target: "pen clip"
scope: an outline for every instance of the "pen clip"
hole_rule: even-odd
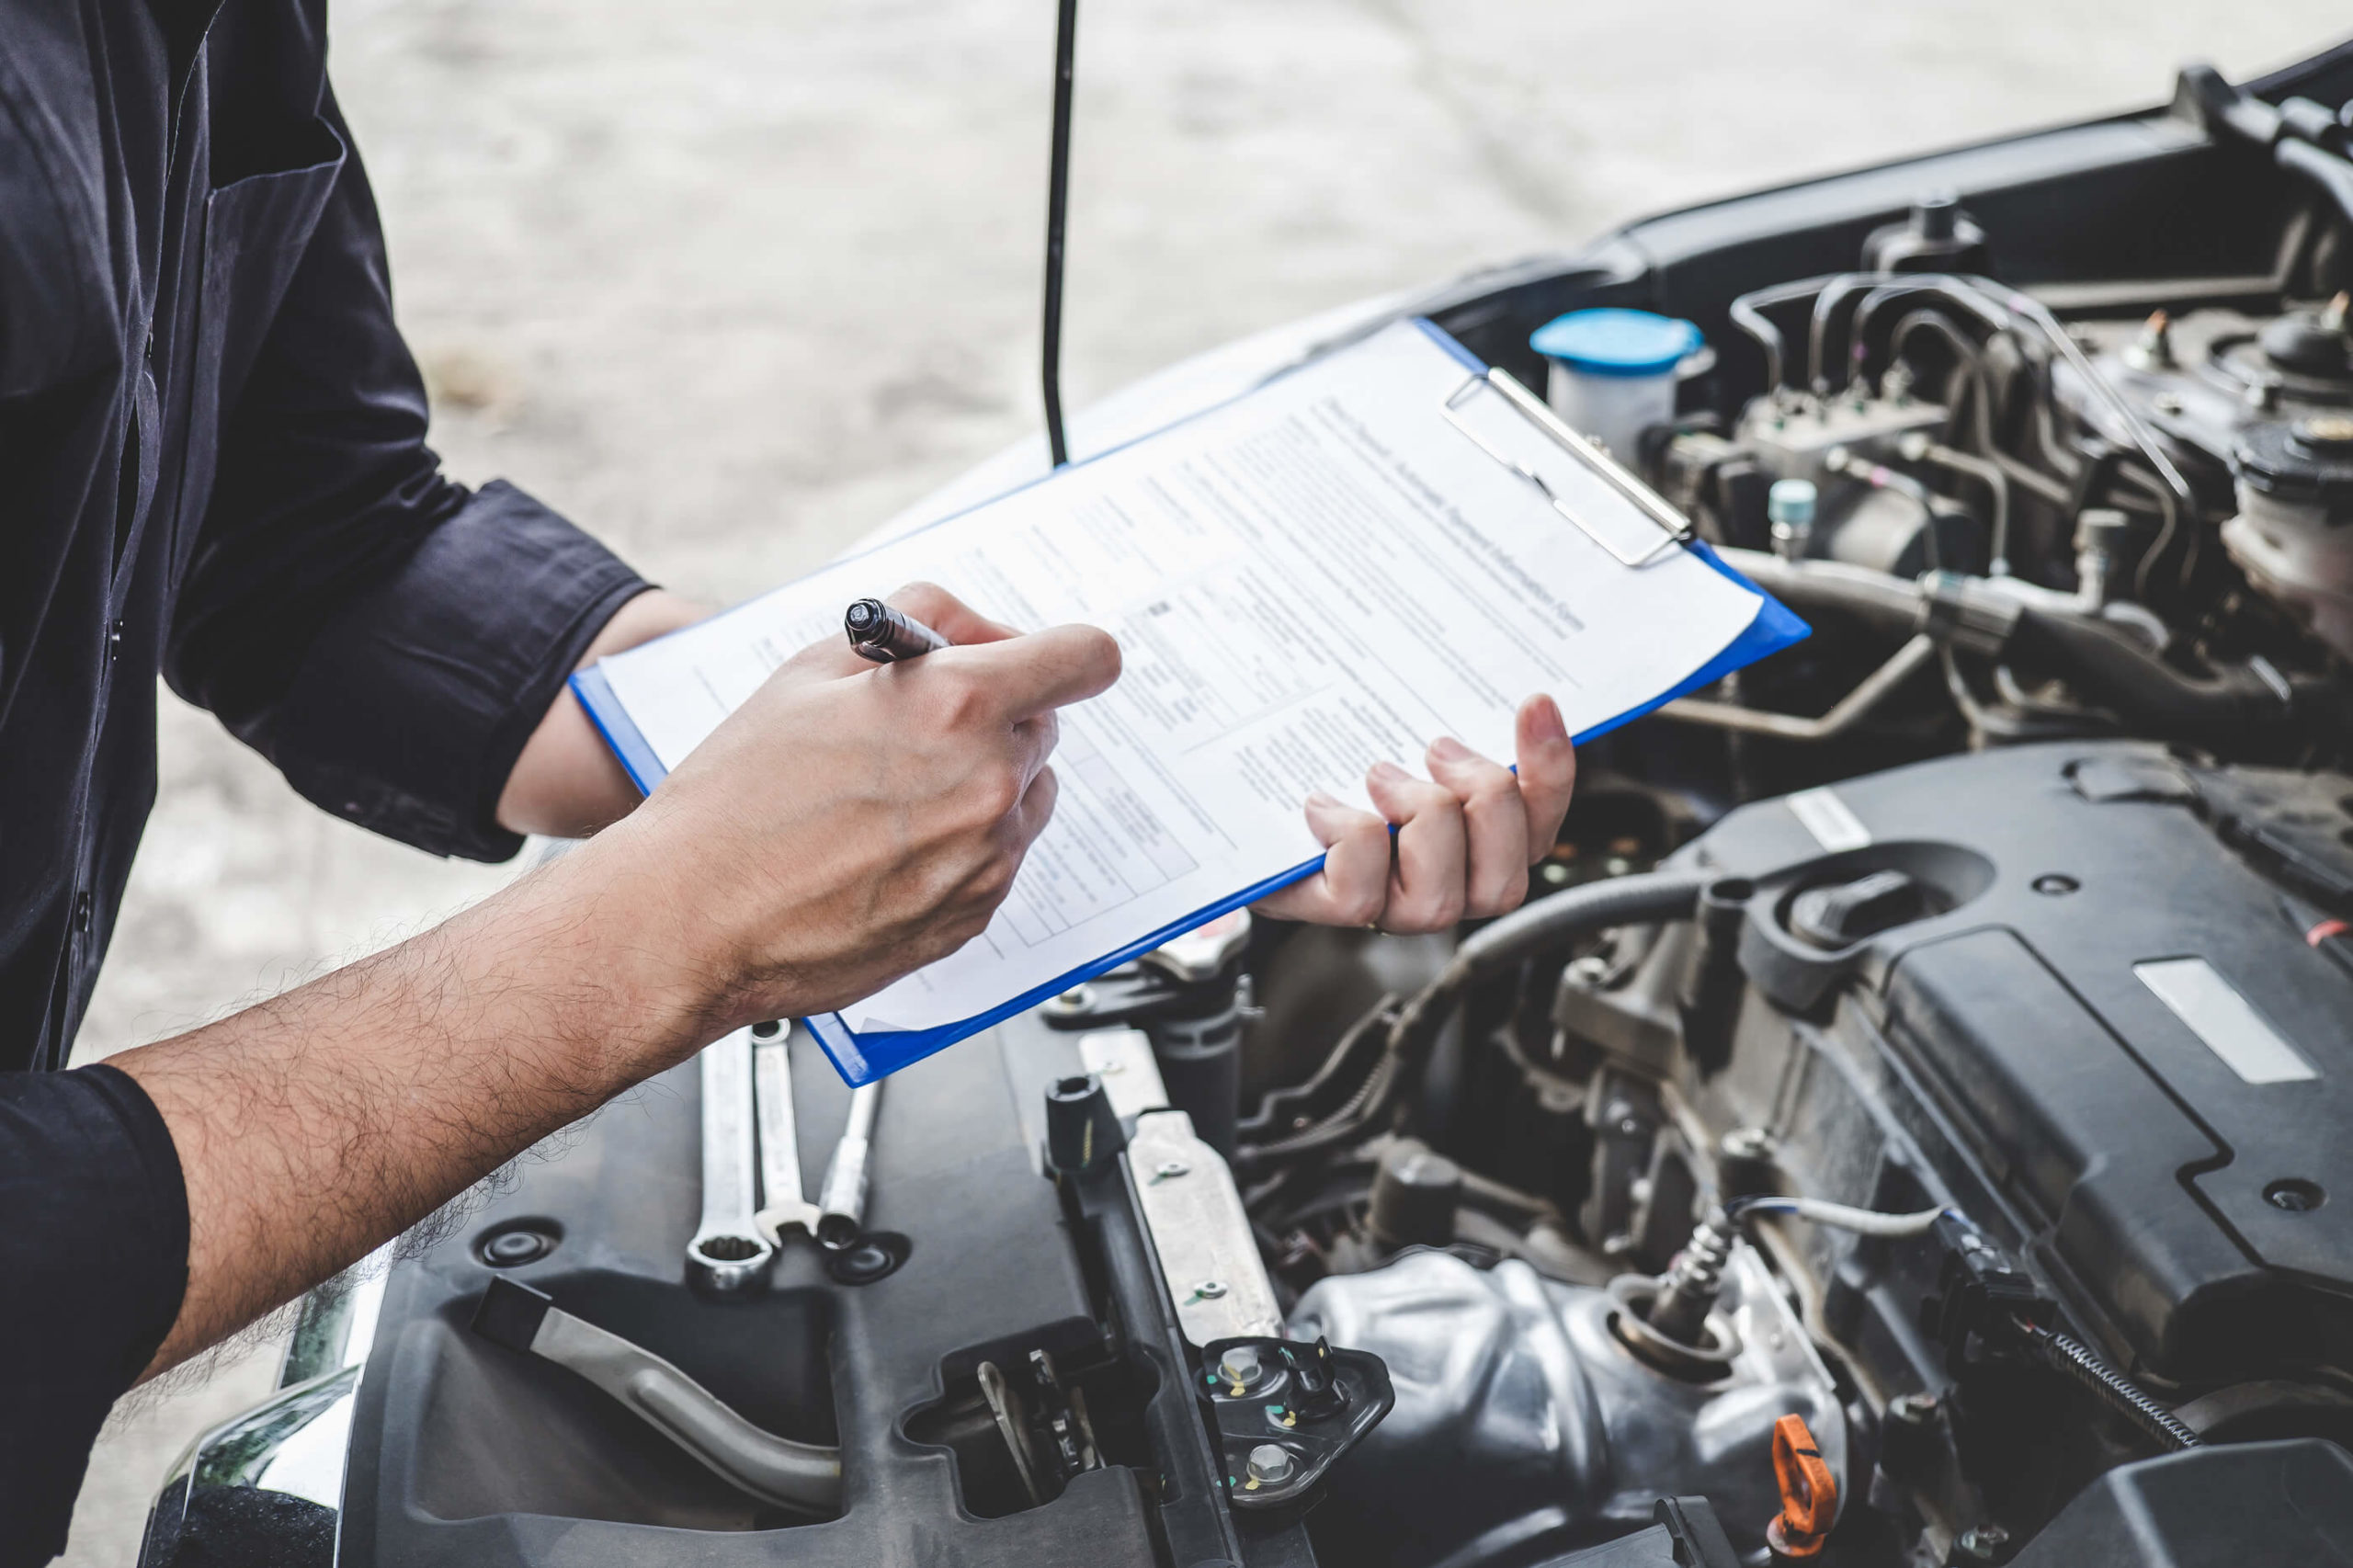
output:
[[[1492,368],[1469,376],[1444,402],[1441,412],[1449,423],[1489,457],[1536,488],[1554,509],[1623,566],[1635,570],[1649,565],[1693,538],[1692,524],[1595,442],[1570,428],[1541,401],[1505,370]],[[1472,394],[1483,389],[1495,391],[1541,433],[1664,531],[1666,537],[1646,551],[1628,554],[1569,506],[1540,473],[1498,449],[1478,431],[1460,411]]]

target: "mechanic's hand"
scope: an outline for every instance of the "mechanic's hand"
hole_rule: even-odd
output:
[[[1529,867],[1551,851],[1572,795],[1575,773],[1574,753],[1557,706],[1548,696],[1523,702],[1517,715],[1517,774],[1445,737],[1427,752],[1427,782],[1389,763],[1377,764],[1368,774],[1367,792],[1382,815],[1358,812],[1320,792],[1306,803],[1308,824],[1328,851],[1322,870],[1257,903],[1257,911],[1283,918],[1404,933],[1445,930],[1463,918],[1495,915],[1517,908],[1527,897]]]
[[[631,876],[691,959],[713,1024],[723,1028],[771,1017],[801,1017],[837,1009],[956,949],[984,927],[1053,808],[1057,785],[1046,760],[1057,739],[1056,709],[1103,692],[1120,673],[1119,645],[1099,629],[1070,625],[1018,636],[933,585],[913,585],[889,601],[960,645],[909,661],[879,666],[858,658],[838,636],[803,651],[779,669],[632,813],[589,845],[589,850],[633,857]]]

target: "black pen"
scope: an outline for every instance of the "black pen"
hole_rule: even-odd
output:
[[[877,598],[861,598],[850,604],[845,613],[844,629],[853,651],[869,661],[884,664],[911,659],[950,645],[949,639]]]

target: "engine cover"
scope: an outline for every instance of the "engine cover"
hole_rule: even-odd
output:
[[[1753,881],[1739,960],[1772,1008],[1749,1007],[1719,1093],[1746,1099],[1790,1052],[1760,1042],[1843,994],[1891,1076],[1883,1098],[1909,1106],[1926,1148],[1949,1150],[1958,1190],[1982,1184],[2062,1296],[2138,1366],[2168,1380],[2229,1380],[2340,1358],[2353,1309],[2353,974],[2331,921],[2353,892],[2353,780],[2340,775],[2200,768],[2143,744],[2046,745],[1926,763],[1734,812],[1693,847],[1700,863]],[[1835,1149],[1790,1152],[1836,1186]]]

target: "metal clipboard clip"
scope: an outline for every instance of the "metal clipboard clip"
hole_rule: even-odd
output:
[[[1635,570],[1651,564],[1694,538],[1693,525],[1594,441],[1571,429],[1544,403],[1506,370],[1492,368],[1469,376],[1445,401],[1441,411],[1449,423],[1489,457],[1535,487],[1560,514],[1623,566]],[[1648,550],[1629,555],[1570,506],[1541,475],[1498,449],[1478,432],[1460,410],[1482,388],[1496,392],[1552,442],[1660,528],[1667,536]]]

